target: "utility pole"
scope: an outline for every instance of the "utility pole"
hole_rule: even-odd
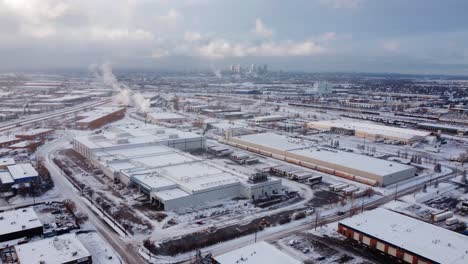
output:
[[[363,197],[362,200],[361,209],[361,213],[363,213],[364,209],[364,205],[365,197]]]
[[[395,190],[395,202],[397,200],[398,188],[398,183],[396,183]]]
[[[319,219],[320,215],[319,217],[320,211],[317,210],[316,212],[315,227],[315,232],[317,229],[318,223],[319,221]]]

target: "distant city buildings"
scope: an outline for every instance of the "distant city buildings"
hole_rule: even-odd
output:
[[[251,75],[262,75],[267,73],[268,71],[268,65],[266,64],[261,65],[253,64],[249,65],[251,66],[244,66],[244,67],[239,64],[231,64],[229,68],[223,73],[226,74],[230,74]]]

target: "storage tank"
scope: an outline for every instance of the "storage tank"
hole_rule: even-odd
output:
[[[449,226],[455,224],[457,224],[459,222],[458,218],[454,217],[451,217],[445,220],[445,224]]]
[[[444,212],[439,214],[434,215],[433,217],[433,221],[435,222],[439,222],[447,219],[453,217],[453,212],[449,211]]]

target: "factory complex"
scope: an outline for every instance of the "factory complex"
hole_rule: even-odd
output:
[[[126,108],[120,107],[97,107],[92,110],[78,115],[78,121],[76,121],[76,127],[79,129],[95,129],[114,121],[118,120],[124,117]]]
[[[353,135],[374,140],[380,139],[389,140],[393,140],[407,144],[423,140],[431,134],[430,132],[412,129],[393,127],[362,122],[350,122],[342,120],[334,120],[332,121],[323,121],[309,122],[307,127],[315,129],[335,132],[336,133]]]
[[[247,135],[236,137],[232,137],[227,132],[225,143],[267,156],[282,160],[323,172],[367,184],[371,185],[386,186],[413,177],[416,172],[416,168],[411,166],[367,156],[351,153],[329,148],[315,147],[309,144],[302,142],[296,139],[273,133],[264,133]]]
[[[468,237],[463,235],[389,210],[381,208],[373,209],[338,222],[338,232],[350,239],[354,240],[385,253],[397,259],[406,263],[428,264],[431,263],[443,263],[458,264],[467,263],[468,259]]]
[[[114,129],[112,132],[91,136],[78,137],[73,140],[74,149],[103,171],[105,175],[117,182],[136,186],[150,197],[152,202],[167,210],[171,210],[186,206],[191,206],[206,202],[229,197],[245,197],[251,199],[266,197],[279,193],[281,186],[281,180],[274,180],[256,175],[247,175],[232,171],[196,157],[183,151],[195,151],[205,148],[205,138],[192,133],[160,128],[153,126],[138,129],[123,127]]]

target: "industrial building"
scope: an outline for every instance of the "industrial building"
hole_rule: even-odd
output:
[[[161,209],[172,210],[186,206],[194,206],[204,202],[231,197],[245,197],[251,199],[261,198],[279,194],[281,187],[281,181],[238,173],[183,152],[205,148],[205,138],[195,134],[171,129],[164,129],[151,126],[151,128],[137,130],[133,128],[116,129],[117,131],[96,136],[75,138],[73,142],[74,149],[88,159],[107,176],[115,181],[135,186],[148,195],[152,202],[158,205]]]
[[[76,124],[77,129],[95,129],[105,125],[109,123],[123,118],[125,114],[126,108],[116,107],[98,107],[90,111],[77,115],[78,120]]]
[[[27,140],[44,139],[51,135],[54,131],[53,129],[47,129],[42,128],[38,129],[34,129],[19,133],[15,134],[15,137],[23,140]]]
[[[39,263],[70,264],[92,264],[92,257],[88,251],[79,240],[75,234],[66,234],[58,236],[44,239],[14,246],[17,257],[19,263]]]
[[[459,126],[455,125],[444,124],[428,123],[419,123],[416,125],[420,128],[438,132],[444,132],[452,134],[457,134],[462,136],[468,134],[468,127]]]
[[[287,119],[287,117],[286,116],[276,115],[269,115],[265,116],[260,116],[253,118],[253,120],[255,123],[259,123],[272,122],[283,121]]]
[[[277,264],[301,264],[302,262],[288,255],[274,246],[263,241],[257,243],[243,247],[221,255],[214,257],[215,263],[222,264],[256,264],[260,263]]]
[[[10,174],[15,184],[24,183],[30,182],[36,180],[39,175],[38,173],[33,166],[29,163],[25,163],[23,164],[18,164],[7,166],[8,171]]]
[[[122,149],[132,147],[139,147],[153,145],[163,145],[185,151],[193,151],[205,148],[205,138],[194,133],[186,132],[174,129],[164,128],[148,124],[140,126],[136,125],[120,126],[115,128],[110,132],[99,134],[75,137],[73,140],[73,149],[85,157],[91,160],[94,158],[92,153],[99,151],[106,151],[118,149]]]
[[[167,112],[152,112],[154,113],[149,113],[148,112],[147,117],[151,122],[158,123],[162,122],[163,123],[180,123],[186,121],[187,119],[186,117],[175,113]]]
[[[374,210],[365,212],[343,220],[338,223],[338,233],[343,235],[368,247],[375,249],[406,263],[415,263],[420,264],[439,263],[464,264],[468,262],[468,237],[458,233],[382,208],[379,208]]]
[[[28,207],[15,210],[7,211],[0,213],[0,242],[8,241],[25,237],[31,237],[41,235],[43,234],[43,226],[38,217],[34,211],[32,207]]]
[[[374,140],[378,139],[393,140],[407,144],[423,140],[431,134],[425,131],[387,126],[361,122],[350,122],[342,120],[334,120],[332,121],[320,121],[308,123],[308,127],[314,129],[330,131],[337,133],[344,134],[353,135]]]
[[[386,186],[415,176],[416,171],[415,167],[362,155],[331,149],[315,147],[296,139],[272,133],[265,133],[246,135],[237,137],[233,137],[227,132],[224,143],[263,155],[282,160],[337,176],[353,180],[370,185]]]

